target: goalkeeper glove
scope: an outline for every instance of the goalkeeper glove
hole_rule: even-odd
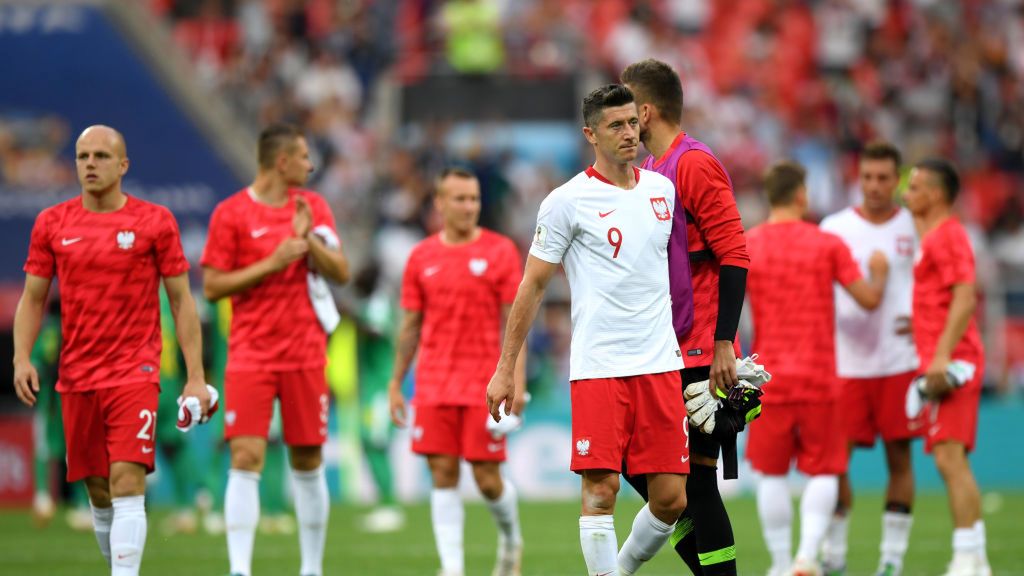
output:
[[[908,418],[912,420],[918,417],[928,402],[933,402],[939,399],[930,394],[927,389],[927,378],[923,374],[916,377],[908,388],[905,403],[905,412]],[[948,384],[954,389],[961,388],[973,379],[977,367],[972,363],[961,360],[954,360],[947,365],[945,377]]]
[[[207,383],[207,388],[211,396],[209,408],[205,416],[202,415],[200,402],[197,397],[191,396],[184,398],[180,396],[176,399],[179,407],[178,412],[177,426],[178,430],[184,433],[189,431],[197,425],[206,423],[218,409],[219,394],[215,388]]]

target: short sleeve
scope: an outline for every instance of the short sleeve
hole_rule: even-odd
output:
[[[420,268],[418,254],[418,250],[414,249],[407,262],[403,275],[402,280],[400,302],[401,307],[406,310],[417,311],[423,310],[423,292],[422,287],[419,281],[420,275]]]
[[[830,244],[831,259],[833,272],[833,279],[843,286],[847,286],[863,278],[859,267],[853,257],[848,247],[839,237],[832,234],[827,234]]]
[[[26,273],[45,278],[51,278],[55,275],[56,261],[51,246],[50,212],[46,210],[39,214],[34,224],[31,234],[28,255],[23,269]]]
[[[237,236],[224,204],[220,204],[215,209],[211,217],[207,240],[201,260],[201,264],[223,271],[233,271],[236,267],[237,243]]]
[[[498,287],[500,300],[503,304],[510,304],[514,302],[519,286],[522,280],[522,263],[519,252],[514,243],[510,240],[506,240],[502,260],[502,273],[500,278]]]
[[[932,252],[938,274],[943,286],[950,287],[959,284],[975,284],[975,269],[974,254],[966,234],[962,233],[962,229],[949,228],[951,231],[940,245],[944,248]]]
[[[336,221],[330,206],[324,198],[316,194],[307,194],[306,197],[310,204],[312,209],[314,227],[326,226],[336,233]]]
[[[560,263],[568,249],[573,237],[574,203],[564,195],[556,191],[548,196],[542,203],[538,213],[537,224],[529,253],[534,256],[549,263],[556,264]]]
[[[188,271],[189,265],[184,255],[178,225],[173,215],[168,209],[161,207],[159,214],[160,221],[159,232],[154,245],[158,270],[162,277],[169,277],[176,276]]]

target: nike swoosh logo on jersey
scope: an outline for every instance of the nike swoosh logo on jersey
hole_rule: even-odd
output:
[[[440,269],[442,267],[438,266],[431,266],[433,267],[429,267],[424,270],[424,276],[428,277],[433,275],[437,273]]]
[[[153,452],[154,448],[150,447],[143,446],[141,449],[144,454],[148,454]]]
[[[76,238],[72,238],[70,239],[66,238],[62,239],[62,246],[67,246],[75,243],[83,239],[81,238],[83,237],[78,237]]]
[[[255,239],[255,238],[259,238],[269,232],[269,227],[264,227],[259,229],[251,231],[251,237]]]
[[[599,216],[600,218],[604,218],[616,211],[618,209],[613,209],[613,210],[606,212],[603,213],[599,211]]]

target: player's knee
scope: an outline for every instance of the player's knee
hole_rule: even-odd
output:
[[[99,508],[108,508],[112,507],[110,488],[109,482],[107,478],[97,477],[87,477],[84,481],[89,499],[93,506]]]
[[[440,456],[430,456],[428,461],[434,488],[453,488],[458,485],[460,477],[459,459],[454,457]]]
[[[584,514],[613,514],[617,494],[619,487],[619,480],[617,475],[614,476],[610,476],[599,482],[585,483],[582,493],[582,506]]]
[[[954,442],[944,442],[936,445],[933,450],[933,454],[936,466],[942,476],[947,479],[955,477],[964,471],[967,465],[966,456],[962,445]]]
[[[244,446],[232,446],[231,453],[231,469],[253,472],[261,472],[264,464],[264,455],[262,451],[256,450],[251,447],[242,445]]]
[[[290,448],[290,458],[292,468],[299,471],[310,471],[318,469],[322,463],[322,451],[320,446],[294,446]]]
[[[112,471],[109,483],[110,487],[109,491],[110,497],[115,498],[145,495],[145,473],[135,473],[128,471]]]

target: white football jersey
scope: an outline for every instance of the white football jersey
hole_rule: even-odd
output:
[[[889,274],[882,304],[873,311],[864,310],[840,286],[835,289],[836,323],[836,360],[838,375],[845,378],[869,378],[893,375],[915,370],[918,366],[918,358],[911,334],[896,334],[901,327],[909,327],[912,305],[914,257],[917,245],[916,233],[911,215],[906,209],[900,208],[895,216],[880,224],[870,223],[855,208],[851,207],[825,218],[821,223],[821,228],[842,237],[866,277],[869,257],[876,250],[882,251],[888,260]]]
[[[627,191],[613,185],[590,167],[549,194],[539,209],[537,226],[530,254],[549,263],[562,263],[570,285],[572,329],[570,361],[570,380],[651,374],[679,370],[683,363],[672,322],[668,269],[668,245],[676,191],[671,181],[657,173],[636,168],[637,186]]]

